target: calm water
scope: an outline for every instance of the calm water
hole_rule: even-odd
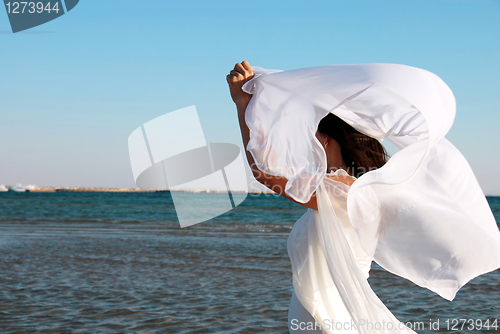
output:
[[[0,201],[0,332],[5,333],[287,333],[287,312],[292,289],[290,264],[286,248],[287,237],[294,223],[306,210],[300,206],[276,196],[250,196],[236,209],[210,221],[180,230],[169,193],[141,194],[56,193],[48,194],[26,193],[1,193]],[[388,273],[373,263],[370,280],[373,289],[401,322],[424,322],[426,327],[418,333],[435,333],[428,329],[429,320],[440,321],[440,332],[457,333],[500,333],[500,322],[498,330],[446,330],[445,320],[455,318],[500,320],[500,270],[489,273],[473,280],[460,290],[454,302],[449,302],[429,291]],[[488,198],[498,223],[500,219],[500,198]]]

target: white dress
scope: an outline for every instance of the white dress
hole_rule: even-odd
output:
[[[459,151],[444,137],[452,125],[456,111],[455,100],[451,90],[439,77],[425,70],[397,64],[363,64],[327,66],[287,71],[266,70],[254,67],[255,77],[243,86],[243,90],[253,95],[245,113],[245,120],[250,130],[250,139],[247,147],[261,171],[289,179],[284,191],[298,202],[307,203],[315,191],[319,210],[309,210],[295,225],[289,240],[288,249],[292,264],[294,295],[306,311],[319,322],[341,324],[343,329],[323,328],[324,333],[414,333],[400,324],[370,288],[367,279],[371,259],[388,271],[430,290],[451,301],[461,287],[474,277],[500,268],[500,233],[485,197],[468,163]],[[325,177],[327,156],[315,135],[319,121],[329,113],[335,114],[357,130],[373,138],[389,140],[400,149],[383,167],[363,174],[350,187]],[[356,325],[345,325],[350,320]]]
[[[318,300],[323,301],[314,303],[313,314],[325,314],[325,308],[330,307],[335,318],[328,319],[329,323],[317,316],[316,320],[302,305],[294,291],[290,304],[288,316],[289,329],[290,333],[313,334],[322,334],[322,327],[334,327],[338,333],[357,333],[351,329],[351,318],[342,301],[328,270],[327,262],[319,241],[318,225],[320,221],[316,210],[308,209],[306,213],[295,223],[288,240],[288,252],[292,263],[293,271],[299,273],[294,279],[294,285],[307,284],[306,280],[310,279],[310,292],[316,295]],[[346,240],[357,264],[366,279],[368,280],[372,259],[362,248],[355,230],[351,224],[347,212],[347,196],[350,186],[326,177],[323,182],[327,184],[328,190],[336,187],[336,191],[328,194],[338,220],[333,220],[331,224],[338,224],[342,231],[341,235],[335,236]],[[345,170],[341,169],[327,174],[355,178],[350,176]],[[301,299],[308,299],[305,295]],[[335,327],[342,325],[342,328]]]
[[[325,177],[317,193],[322,212],[328,212],[328,220],[321,219],[319,211],[310,209],[295,223],[288,240],[288,252],[292,263],[294,292],[291,300],[288,317],[290,333],[310,334],[331,333],[359,333],[368,332],[379,323],[397,330],[388,332],[396,332],[415,333],[401,325],[397,320],[373,292],[367,282],[372,259],[363,249],[355,229],[350,222],[347,210],[347,196],[351,186]],[[366,309],[358,311],[371,313],[370,319],[352,319],[340,293],[359,299],[361,305],[355,307]],[[351,274],[354,279],[349,283],[365,285],[359,294],[356,289],[338,289],[335,281],[344,276],[345,283]],[[325,241],[335,248],[334,260],[329,256]],[[329,174],[350,177],[345,170],[341,169]],[[331,272],[329,262],[336,263],[337,271]],[[355,262],[356,268],[347,268]],[[329,225],[325,226],[322,221]],[[389,321],[393,324],[388,326]]]

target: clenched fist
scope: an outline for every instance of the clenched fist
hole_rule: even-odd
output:
[[[250,100],[252,95],[247,93],[242,90],[242,86],[248,81],[253,78],[254,74],[252,69],[250,65],[246,60],[241,63],[236,63],[234,67],[226,77],[229,87],[230,92],[232,99],[237,106],[242,106],[246,107]]]

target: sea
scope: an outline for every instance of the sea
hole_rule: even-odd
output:
[[[287,314],[292,291],[292,274],[286,246],[288,236],[295,222],[306,209],[281,197],[271,194],[251,194],[235,209],[203,223],[180,229],[170,193],[85,193],[81,192],[25,193],[0,193],[0,333],[288,333]],[[372,289],[402,323],[420,333],[500,333],[500,271],[496,270],[473,279],[459,291],[455,299],[450,302],[429,291],[390,273],[373,263],[369,280]],[[500,220],[500,197],[487,197],[498,224]]]

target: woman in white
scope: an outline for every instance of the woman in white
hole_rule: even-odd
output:
[[[237,107],[240,127],[248,161],[257,180],[287,198],[309,208],[294,226],[288,241],[288,250],[292,265],[294,291],[289,310],[289,333],[415,333],[395,318],[370,288],[367,279],[372,259],[387,270],[430,290],[451,301],[458,290],[472,278],[500,267],[500,233],[486,200],[466,160],[444,136],[451,126],[455,113],[455,100],[449,88],[433,73],[404,65],[377,64],[327,66],[289,71],[266,70],[252,67],[245,61],[237,64],[227,77],[231,95]],[[380,141],[387,138],[401,150],[386,162]]]

